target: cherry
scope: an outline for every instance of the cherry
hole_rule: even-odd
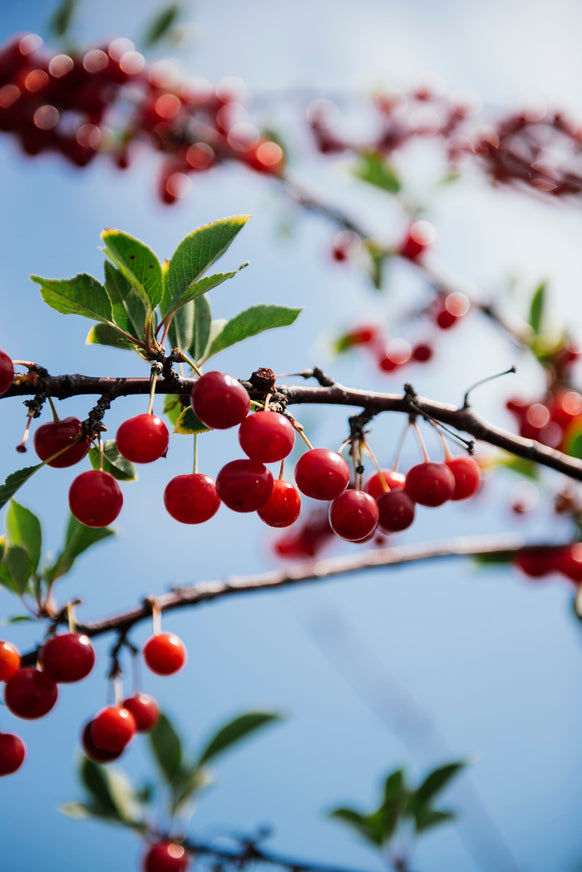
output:
[[[17,735],[8,733],[0,733],[0,776],[8,775],[17,771],[24,761],[26,754],[26,749],[24,743]]]
[[[524,548],[517,555],[515,561],[515,565],[519,567],[523,573],[532,578],[539,578],[564,569],[568,556],[568,549],[564,548]]]
[[[0,350],[0,395],[6,393],[12,384],[14,376],[14,368],[12,360],[4,351]]]
[[[346,490],[332,501],[329,508],[329,519],[332,530],[340,537],[349,541],[359,542],[367,538],[375,531],[378,524],[379,510],[375,499],[364,491],[358,490]]]
[[[376,499],[382,494],[387,492],[383,486],[382,479],[384,480],[389,490],[398,489],[402,489],[405,484],[405,475],[394,470],[384,470],[374,473],[368,480],[364,486],[364,490],[369,494]]]
[[[449,329],[461,319],[469,311],[469,301],[465,295],[457,292],[447,294],[439,299],[434,310],[434,316],[435,322],[440,329]]]
[[[186,872],[190,863],[189,857],[183,846],[172,842],[160,842],[155,844],[151,845],[143,859],[143,872]]]
[[[436,239],[436,233],[431,224],[423,220],[419,220],[414,222],[409,228],[405,237],[400,246],[398,253],[403,257],[414,261],[419,260],[427,248]]]
[[[39,660],[45,674],[58,683],[70,683],[82,680],[91,672],[95,662],[95,652],[89,639],[85,634],[69,633],[54,636],[46,641],[40,651]]]
[[[113,522],[118,516],[121,510],[123,502],[123,495],[117,482],[111,474],[101,470],[89,470],[76,477],[72,483],[69,492],[69,502],[70,510],[77,520],[89,527],[104,527]]]
[[[319,505],[308,513],[301,524],[287,531],[275,542],[275,551],[278,557],[293,559],[312,558],[316,556],[334,535],[329,524],[328,512],[327,507]]]
[[[425,506],[436,507],[451,499],[455,489],[455,479],[453,473],[445,464],[426,461],[413,467],[406,475],[405,491],[413,501]]]
[[[432,358],[433,354],[433,350],[431,346],[426,343],[420,343],[413,347],[411,355],[412,359],[418,362],[426,362]]]
[[[78,441],[82,431],[82,421],[75,417],[68,417],[60,420],[43,424],[34,432],[34,449],[41,460],[46,460],[59,451],[64,452],[46,464],[55,468],[63,468],[71,466],[78,462],[87,455],[90,447],[90,439],[84,438]],[[68,444],[72,446],[66,450],[64,450]]]
[[[297,489],[289,482],[280,479],[274,481],[273,490],[268,500],[257,512],[258,516],[268,525],[272,527],[288,527],[299,517],[301,506],[301,500]]]
[[[481,471],[479,466],[475,460],[471,457],[460,456],[445,460],[445,465],[452,471],[455,481],[455,488],[451,500],[455,501],[465,499],[474,495],[480,487],[481,481]]]
[[[6,683],[5,689],[4,700],[7,707],[13,714],[24,719],[36,719],[44,716],[51,710],[57,701],[58,689],[53,679],[36,669],[28,667],[20,670]]]
[[[121,454],[127,459],[135,463],[148,463],[159,459],[167,453],[169,442],[169,434],[165,423],[158,417],[151,413],[144,413],[128,419],[121,424],[116,433],[116,445]]]
[[[193,410],[202,423],[213,429],[226,429],[241,423],[248,413],[250,406],[250,398],[244,387],[233,377],[219,371],[211,371],[200,377],[195,383],[191,392],[191,402]]]
[[[17,673],[20,667],[20,656],[16,648],[10,642],[4,641],[0,641],[0,681],[7,681]]]
[[[138,732],[148,732],[152,730],[158,721],[160,713],[156,700],[147,694],[137,693],[135,695],[124,700],[122,704],[124,708],[131,712],[136,722],[136,727]]]
[[[167,633],[159,633],[150,638],[143,647],[142,652],[146,664],[151,671],[159,675],[168,675],[176,673],[184,666],[187,656],[186,649],[183,643],[175,634]]]
[[[118,752],[109,752],[99,749],[94,742],[91,734],[93,721],[91,719],[85,726],[82,733],[81,740],[84,752],[88,758],[97,763],[107,763],[119,758],[123,749]]]
[[[558,571],[577,584],[582,583],[582,543],[575,543],[574,545],[568,546],[560,550],[555,557],[555,564]]]
[[[238,512],[248,512],[255,511],[265,505],[273,490],[273,478],[271,473],[260,461],[241,459],[232,461],[224,466],[218,474],[216,484],[218,495],[228,508]]]
[[[415,516],[415,504],[404,490],[400,489],[396,489],[382,493],[376,498],[379,512],[379,526],[386,532],[398,532],[411,526]]]
[[[331,500],[337,498],[347,487],[349,480],[349,468],[345,460],[340,454],[329,449],[317,448],[305,452],[298,460],[295,470],[295,480],[300,491],[308,497],[321,500]]]
[[[278,413],[270,411],[260,411],[246,417],[241,424],[239,430],[239,441],[243,450],[251,459],[265,463],[277,462],[287,457],[293,449],[295,438],[295,432],[290,420]]]
[[[210,519],[218,510],[220,506],[220,501],[214,480],[210,476],[200,473],[178,475],[168,483],[164,492],[164,505],[169,514],[177,521],[187,524],[195,524],[202,523]]]
[[[126,709],[121,706],[110,706],[101,710],[90,723],[90,738],[98,750],[116,754],[121,753],[134,736],[137,728],[133,715]]]

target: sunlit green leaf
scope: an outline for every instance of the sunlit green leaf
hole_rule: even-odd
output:
[[[27,550],[21,546],[16,545],[8,547],[2,564],[0,570],[6,570],[13,582],[15,591],[22,596],[27,592],[32,571],[32,563],[31,558]]]
[[[361,156],[353,171],[356,177],[374,186],[382,189],[392,194],[398,193],[402,187],[395,169],[385,156],[377,152],[367,152]]]
[[[181,741],[168,717],[162,713],[154,729],[150,732],[148,737],[151,750],[162,774],[166,782],[171,785],[179,774],[183,755]]]
[[[137,480],[137,474],[134,465],[119,453],[115,440],[106,440],[103,445],[103,470],[111,474],[115,478],[120,481],[130,481]],[[91,448],[89,452],[89,459],[93,468],[98,470],[100,463],[100,451],[96,448]]]
[[[13,496],[26,481],[45,464],[41,463],[34,466],[23,468],[9,475],[0,487],[0,508],[2,508]]]
[[[256,305],[242,312],[227,322],[223,329],[213,340],[205,357],[205,360],[217,353],[237,343],[266,330],[291,325],[296,319],[302,310],[272,305]]]
[[[104,261],[105,287],[110,299],[112,310],[112,319],[114,323],[127,333],[143,341],[146,316],[146,307],[142,298],[122,272],[108,261]]]
[[[102,323],[97,323],[90,329],[85,341],[86,344],[92,344],[108,346],[124,350],[128,350],[137,351],[137,345],[126,338],[114,327],[108,324]]]
[[[173,432],[182,435],[191,435],[199,433],[208,432],[210,429],[198,419],[191,407],[192,406],[188,406],[181,411],[177,418]]]
[[[535,334],[538,334],[542,331],[546,300],[547,282],[543,281],[537,287],[532,297],[530,305],[529,322]]]
[[[5,522],[8,541],[10,545],[22,546],[30,556],[32,573],[35,573],[40,561],[42,545],[42,534],[40,521],[36,515],[30,510],[12,500],[6,513]]]
[[[50,307],[63,314],[74,314],[83,316],[94,320],[111,323],[112,314],[110,301],[106,290],[96,279],[87,274],[79,274],[71,279],[48,279],[33,275],[29,276],[35,283],[39,284],[42,298]]]
[[[198,763],[201,765],[218,756],[235,744],[241,741],[260,729],[281,719],[282,715],[272,712],[256,711],[242,714],[227,723],[212,736],[201,753]]]
[[[105,231],[100,235],[105,245],[105,253],[112,260],[140,297],[148,310],[152,310],[160,303],[163,293],[163,283],[161,266],[157,258],[150,248],[139,240],[121,231],[110,229]]]
[[[166,316],[176,312],[182,307],[200,297],[213,288],[232,278],[239,272],[246,267],[249,263],[242,263],[236,270],[225,273],[218,273],[203,278],[189,285],[187,289],[173,299],[169,306]]]

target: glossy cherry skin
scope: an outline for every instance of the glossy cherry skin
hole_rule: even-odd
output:
[[[460,456],[453,458],[447,459],[444,464],[452,471],[455,481],[455,486],[453,494],[451,498],[454,501],[465,499],[474,495],[479,489],[481,482],[481,471],[479,466],[473,458],[468,456]]]
[[[412,467],[406,475],[405,491],[414,502],[430,507],[436,507],[451,499],[455,489],[455,479],[453,473],[445,464],[427,461]]]
[[[33,436],[34,449],[41,460],[46,460],[63,449],[81,435],[82,425],[81,420],[75,417],[68,417],[60,420],[44,424],[37,428]],[[90,447],[90,442],[89,438],[85,438],[70,447],[57,457],[46,464],[55,468],[64,468],[74,465],[87,455]]]
[[[0,396],[8,391],[12,384],[14,376],[14,368],[12,360],[4,351],[0,350]]]
[[[10,642],[4,641],[0,641],[0,681],[7,681],[17,673],[20,667],[20,656],[18,651]]]
[[[380,472],[374,473],[367,481],[364,486],[364,490],[376,499],[382,494],[387,492],[383,486],[382,478],[390,490],[397,489],[403,489],[405,482],[405,476],[401,473],[391,470],[382,470],[380,476]]]
[[[248,413],[250,406],[250,398],[244,387],[230,375],[217,371],[211,371],[200,377],[195,383],[191,392],[191,402],[193,410],[199,419],[207,426],[214,429],[226,429],[241,423]]]
[[[90,723],[90,737],[96,748],[102,751],[114,754],[121,753],[134,736],[136,731],[136,723],[132,714],[124,708],[119,706],[109,706],[100,711]]]
[[[267,501],[257,512],[258,516],[269,526],[278,528],[290,526],[299,517],[301,506],[301,498],[296,488],[290,483],[283,480],[275,480],[272,493]]]
[[[103,764],[118,759],[121,755],[123,749],[118,752],[110,752],[104,751],[98,748],[93,741],[91,734],[92,726],[93,721],[89,721],[85,726],[82,733],[81,740],[84,752],[88,758],[97,763]]]
[[[250,512],[258,510],[267,502],[273,490],[273,477],[271,473],[262,463],[249,459],[241,459],[232,461],[224,466],[217,475],[216,484],[218,495],[228,508],[238,512]]]
[[[415,515],[415,505],[408,495],[403,489],[395,489],[390,491],[382,493],[376,498],[379,511],[379,526],[386,532],[398,532],[407,528],[412,525]]]
[[[347,487],[349,480],[349,468],[343,457],[337,452],[322,448],[316,448],[305,452],[298,460],[295,470],[295,480],[300,491],[305,495],[312,498],[322,500],[331,500],[337,498]]]
[[[247,416],[240,426],[239,433],[239,441],[242,448],[249,458],[264,463],[278,462],[288,456],[292,451],[295,440],[295,431],[289,420],[279,413],[268,411],[260,411]]]
[[[175,634],[167,633],[159,633],[150,638],[145,644],[142,651],[145,663],[151,671],[159,675],[170,675],[175,673],[183,667],[187,658],[186,648],[180,639]]]
[[[196,524],[205,522],[215,515],[221,505],[214,480],[210,476],[199,473],[178,475],[168,483],[164,492],[164,505],[169,514],[176,520],[185,524]]]
[[[156,461],[167,453],[169,442],[169,432],[164,422],[156,415],[149,413],[144,413],[124,421],[117,430],[116,437],[116,444],[119,451],[127,460],[136,463],[148,463]]]
[[[6,683],[5,689],[4,700],[7,707],[13,714],[24,719],[35,719],[43,717],[51,710],[57,701],[58,693],[57,684],[48,676],[36,669],[28,667],[20,670]]]
[[[89,675],[95,663],[95,652],[89,639],[85,634],[69,633],[54,636],[47,640],[41,648],[39,658],[44,673],[58,683],[70,683],[82,680]]]
[[[355,542],[362,541],[372,534],[378,525],[379,513],[378,506],[375,499],[363,491],[355,490],[346,490],[331,503],[329,509],[329,519],[332,530],[341,538]]]
[[[90,470],[80,474],[72,483],[69,492],[69,507],[76,519],[87,526],[94,527],[105,527],[114,521],[120,513],[123,503],[123,495],[117,482],[111,474],[100,470]]]
[[[143,859],[143,872],[186,872],[190,863],[189,857],[183,846],[170,842],[162,842],[151,845]]]
[[[9,733],[0,733],[0,776],[8,775],[17,771],[24,761],[26,754],[26,749],[24,743],[17,735]]]
[[[155,699],[147,694],[139,693],[125,699],[122,704],[124,708],[131,712],[135,720],[138,732],[147,732],[151,731],[159,720],[160,713],[158,705]]]

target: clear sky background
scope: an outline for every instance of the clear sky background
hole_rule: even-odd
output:
[[[579,810],[582,637],[570,614],[571,590],[562,584],[530,585],[509,569],[490,573],[455,560],[354,577],[300,590],[231,600],[168,616],[163,625],[183,637],[189,648],[188,668],[169,680],[147,676],[144,689],[157,696],[193,749],[228,716],[256,706],[285,711],[289,719],[217,766],[217,784],[200,805],[190,830],[202,838],[273,825],[273,847],[304,857],[380,870],[375,856],[325,817],[325,809],[342,804],[372,807],[383,774],[404,763],[414,778],[445,759],[471,756],[477,762],[447,797],[447,805],[462,809],[464,824],[444,827],[420,843],[415,867],[424,872],[502,869],[499,844],[506,843],[519,870],[574,872],[582,866]],[[128,354],[83,345],[89,322],[59,315],[45,306],[27,274],[64,277],[85,271],[100,276],[99,232],[106,226],[118,227],[146,241],[162,257],[169,256],[185,233],[215,218],[246,212],[254,216],[225,257],[225,269],[250,259],[251,267],[212,294],[215,317],[227,317],[259,301],[306,307],[297,324],[280,335],[265,334],[218,359],[216,364],[242,378],[259,365],[290,373],[320,363],[345,383],[399,391],[401,375],[381,378],[362,360],[330,360],[327,339],[356,321],[388,317],[421,288],[412,272],[395,266],[390,275],[391,300],[373,293],[357,271],[331,264],[328,253],[333,230],[317,217],[298,217],[287,239],[278,232],[290,215],[269,181],[235,166],[197,177],[189,198],[170,210],[156,201],[157,160],[147,154],[125,175],[100,162],[80,173],[55,157],[29,161],[6,135],[0,138],[0,294],[0,345],[14,357],[37,360],[54,373],[146,375],[146,368]],[[227,74],[242,77],[252,93],[300,87],[337,91],[402,86],[436,75],[448,89],[474,89],[492,110],[513,106],[528,93],[580,111],[582,7],[571,0],[476,4],[441,2],[274,2],[219,0],[190,6],[189,41],[176,57],[182,70],[216,81]],[[268,533],[255,517],[233,515],[224,508],[204,528],[184,528],[165,515],[160,498],[168,478],[191,468],[191,440],[174,436],[167,460],[139,470],[140,482],[126,487],[118,537],[79,563],[60,595],[83,597],[82,619],[107,614],[176,584],[262,571],[273,566]],[[524,305],[536,282],[548,276],[557,315],[579,330],[580,214],[575,206],[542,205],[524,195],[490,190],[475,176],[439,193],[422,186],[431,165],[420,151],[405,176],[440,232],[435,257],[485,293],[500,292],[517,276],[517,304]],[[70,822],[56,810],[59,803],[81,796],[74,773],[80,724],[105,703],[108,640],[100,640],[98,668],[86,683],[63,689],[58,706],[45,720],[22,724],[2,711],[2,729],[21,733],[30,752],[23,771],[0,782],[0,866],[20,872],[135,869],[141,848],[130,833],[91,822]],[[441,338],[435,364],[404,372],[421,394],[456,403],[470,382],[515,363],[515,353],[484,324],[473,319]],[[401,542],[524,529],[532,539],[563,532],[543,505],[529,520],[516,519],[508,509],[514,482],[500,474],[491,479],[475,505],[426,510]],[[378,194],[356,192],[341,161],[324,167],[302,147],[298,104],[274,112],[296,145],[300,171],[389,240],[402,231],[402,220]],[[103,0],[81,8],[77,33],[86,46],[120,34],[135,39],[157,3]],[[18,494],[43,520],[46,547],[55,552],[64,528],[67,490],[78,470],[45,470]],[[511,425],[502,403],[510,393],[541,394],[543,378],[525,359],[512,382],[482,388],[477,409],[500,424]],[[0,38],[21,31],[42,32],[53,3],[5,4],[0,15]],[[2,403],[1,478],[23,464],[13,450],[25,423],[19,400]],[[345,412],[309,408],[300,414],[315,443],[337,447],[345,435]],[[239,452],[234,433],[199,440],[202,468],[212,475]],[[374,430],[371,443],[382,460],[390,462],[402,423],[387,416]],[[116,403],[106,420],[111,434],[124,419],[145,409],[140,398]],[[136,779],[145,776],[148,765],[141,741],[135,742],[122,764]],[[33,628],[21,626],[4,631],[23,649],[39,640]],[[63,403],[61,413],[85,416],[90,406],[83,398]],[[0,590],[1,613],[13,614],[15,604]],[[466,845],[472,838],[483,861],[479,867]],[[150,634],[144,625],[133,634],[137,644]],[[412,445],[404,466],[418,460]]]

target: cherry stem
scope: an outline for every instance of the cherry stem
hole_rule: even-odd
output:
[[[33,414],[30,411],[27,415],[27,419],[23,435],[20,443],[16,447],[16,451],[20,453],[26,453],[27,449],[26,446],[29,436],[32,418],[33,418]]]
[[[122,681],[121,677],[118,673],[113,679],[113,689],[114,703],[116,707],[120,707],[123,699],[123,694]]]
[[[471,392],[478,387],[490,381],[509,374],[515,374],[517,371],[516,365],[512,365],[511,367],[504,371],[484,378],[478,381],[468,388],[464,395],[463,404],[463,408],[466,409],[470,406],[469,397]]]
[[[198,434],[194,432],[194,450],[193,471],[195,475],[198,471]]]
[[[147,410],[147,414],[152,414],[156,385],[157,380],[158,376],[158,371],[156,367],[152,367],[151,380],[151,384],[148,405]]]
[[[67,616],[68,628],[70,633],[75,633],[75,625],[74,606],[71,602],[67,606]]]
[[[430,462],[430,458],[428,453],[417,423],[412,424],[423,458],[423,461],[426,463]]]
[[[98,436],[99,460],[99,465],[98,467],[99,471],[103,471],[104,457],[104,445],[100,432]]]
[[[150,600],[151,607],[152,611],[152,626],[154,635],[159,635],[161,632],[161,610],[156,600]]]
[[[60,420],[53,401],[50,395],[48,396],[47,397],[47,401],[50,407],[53,417],[53,422],[57,422]]]
[[[168,317],[167,322],[163,321],[160,325],[160,327],[164,326],[163,334],[160,340],[160,345],[164,346],[167,339],[168,333],[175,313],[173,313]]]
[[[269,403],[272,396],[272,394],[268,393],[265,399],[264,404],[264,411],[269,411]]]
[[[396,455],[393,464],[392,469],[393,473],[397,471],[404,445],[404,443],[410,427],[411,426],[410,421],[408,421],[402,433],[397,449]]]
[[[445,461],[449,461],[453,458],[443,433],[439,428],[436,428],[440,438],[443,448],[444,455]]]
[[[198,377],[202,377],[202,372],[195,362],[188,357],[185,353],[181,351],[180,353],[181,357],[191,368],[197,375]]]
[[[361,445],[363,449],[369,456],[377,471],[379,480],[382,488],[384,492],[389,492],[390,488],[387,482],[384,474],[374,453],[368,444],[365,439],[361,440]]]
[[[278,475],[278,480],[283,480],[284,474],[285,462],[285,458],[283,458],[281,462],[279,476]]]
[[[290,421],[295,430],[300,436],[306,444],[310,450],[313,450],[313,446],[307,437],[304,432],[303,427],[296,419],[289,415],[288,416]]]

